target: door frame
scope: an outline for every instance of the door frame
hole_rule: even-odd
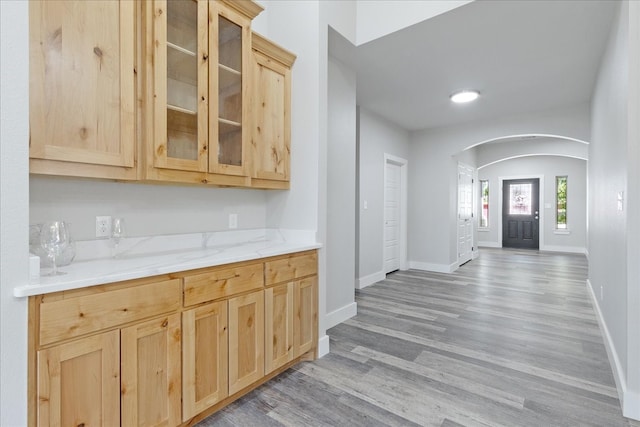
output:
[[[407,160],[384,152],[383,175],[383,185],[382,189],[383,193],[382,218],[381,224],[382,228],[382,246],[381,271],[385,271],[385,247],[384,243],[385,229],[384,216],[385,218],[386,194],[385,190],[387,179],[387,174],[386,169],[387,164],[392,164],[400,167],[400,228],[399,243],[400,249],[399,253],[400,263],[400,270],[408,270],[407,251],[407,226],[408,176],[407,170],[408,164]]]
[[[544,246],[544,221],[545,217],[544,212],[545,211],[544,204],[544,175],[530,174],[532,175],[501,176],[498,177],[499,187],[499,192],[498,196],[499,200],[498,207],[498,247],[502,248],[503,213],[503,181],[523,179],[539,179],[539,223],[538,227],[539,239],[539,246],[538,250],[543,250]]]

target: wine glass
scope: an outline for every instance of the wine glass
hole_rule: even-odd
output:
[[[112,225],[112,234],[111,236],[113,240],[115,246],[114,251],[114,258],[117,254],[117,251],[120,241],[125,235],[125,223],[124,218],[114,218]]]
[[[63,272],[58,272],[56,262],[56,258],[60,256],[69,243],[69,233],[67,225],[64,221],[47,221],[42,226],[40,236],[40,241],[41,245],[46,252],[52,264],[52,271],[45,276],[53,276],[67,274]]]

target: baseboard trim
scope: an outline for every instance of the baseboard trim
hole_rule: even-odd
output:
[[[498,248],[499,248],[503,247],[497,242],[489,241],[479,241],[478,243],[478,247]]]
[[[415,261],[410,261],[408,266],[412,269],[442,273],[451,273],[458,269],[458,264],[459,263],[455,262],[449,265],[443,264],[427,263]]]
[[[385,279],[387,275],[382,271],[374,273],[357,279],[355,285],[356,289],[362,289],[366,287],[374,284]]]
[[[330,343],[329,336],[325,335],[319,339],[318,342],[318,352],[317,357],[320,358],[330,353]]]
[[[354,302],[345,306],[326,314],[325,319],[326,329],[329,329],[347,320],[352,317],[356,316],[357,312],[357,304]]]
[[[547,252],[554,252],[575,253],[580,254],[587,255],[587,251],[585,247],[562,246],[545,245],[540,248],[540,251]]]
[[[589,295],[593,304],[600,329],[604,337],[604,342],[609,361],[612,369],[620,403],[623,408],[623,416],[624,414],[624,398],[626,394],[626,383],[620,361],[607,326],[603,316],[590,279],[586,279],[586,283]]]

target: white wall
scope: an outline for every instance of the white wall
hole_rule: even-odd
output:
[[[328,62],[328,129],[327,152],[327,190],[327,228],[326,244],[327,264],[327,312],[328,318],[327,327],[331,327],[356,314],[354,285],[355,279],[355,254],[356,170],[356,75],[353,69],[336,59],[330,56]]]
[[[411,133],[410,139],[410,158],[413,166],[409,168],[409,252],[410,264],[418,265],[431,264],[445,271],[454,267],[457,258],[456,247],[456,205],[457,163],[453,156],[470,147],[482,142],[513,135],[534,134],[555,135],[589,141],[590,130],[589,105],[580,105],[567,108],[523,115],[509,116],[487,121],[473,122],[457,126],[439,128]]]
[[[615,18],[606,52],[603,58],[592,100],[592,142],[590,146],[588,171],[589,189],[589,228],[588,245],[590,264],[589,281],[605,331],[605,337],[625,416],[640,419],[640,337],[637,330],[640,319],[640,274],[637,257],[640,253],[638,238],[640,214],[640,187],[638,171],[640,167],[640,133],[638,118],[640,107],[640,9],[635,2],[622,2]],[[619,192],[624,192],[621,210],[618,201]]]
[[[25,285],[28,281],[28,152],[29,127],[28,120],[28,81],[29,71],[28,16],[28,2],[0,2],[0,8],[0,125],[0,379],[0,426],[26,426],[27,412],[26,400],[27,394],[27,299],[14,299],[13,287]]]
[[[360,106],[359,111],[359,174],[358,178],[359,192],[358,202],[359,228],[358,248],[359,258],[357,276],[361,287],[384,278],[383,246],[384,198],[384,157],[385,153],[408,160],[408,169],[413,166],[409,158],[409,132],[403,129]],[[366,200],[368,209],[363,208]]]
[[[358,0],[357,5],[357,44],[360,45],[438,15],[468,3],[473,0],[441,0],[419,1],[403,1],[401,7],[398,1],[390,0]]]
[[[584,253],[586,246],[586,160],[554,156],[531,156],[502,161],[480,169],[478,173],[478,180],[489,180],[490,195],[489,202],[489,229],[478,229],[478,245],[483,246],[501,247],[498,230],[500,229],[499,214],[501,207],[499,203],[500,185],[499,178],[538,176],[542,176],[544,184],[540,207],[540,212],[544,228],[540,230],[541,238],[540,250],[548,250]],[[567,231],[571,234],[557,234],[555,227],[555,176],[568,176],[567,205]],[[478,206],[476,211],[480,212],[480,198],[478,193],[477,202]]]
[[[264,228],[266,224],[266,200],[268,191],[262,190],[176,186],[109,182],[92,180],[64,179],[32,175],[30,185],[30,223],[34,224],[50,219],[62,219],[71,223],[72,237],[77,240],[95,239],[95,216],[102,215],[125,218],[127,236],[140,236],[228,230],[228,214],[238,213],[238,229]]]

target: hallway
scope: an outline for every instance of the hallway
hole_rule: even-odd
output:
[[[205,421],[201,425],[335,425],[522,426],[571,425],[616,426],[640,426],[622,417],[614,382],[602,338],[586,288],[587,263],[584,256],[519,250],[482,249],[480,257],[448,275],[414,270],[390,274],[386,280],[357,292],[358,315],[328,331],[331,338],[331,353],[316,362],[301,364]]]

